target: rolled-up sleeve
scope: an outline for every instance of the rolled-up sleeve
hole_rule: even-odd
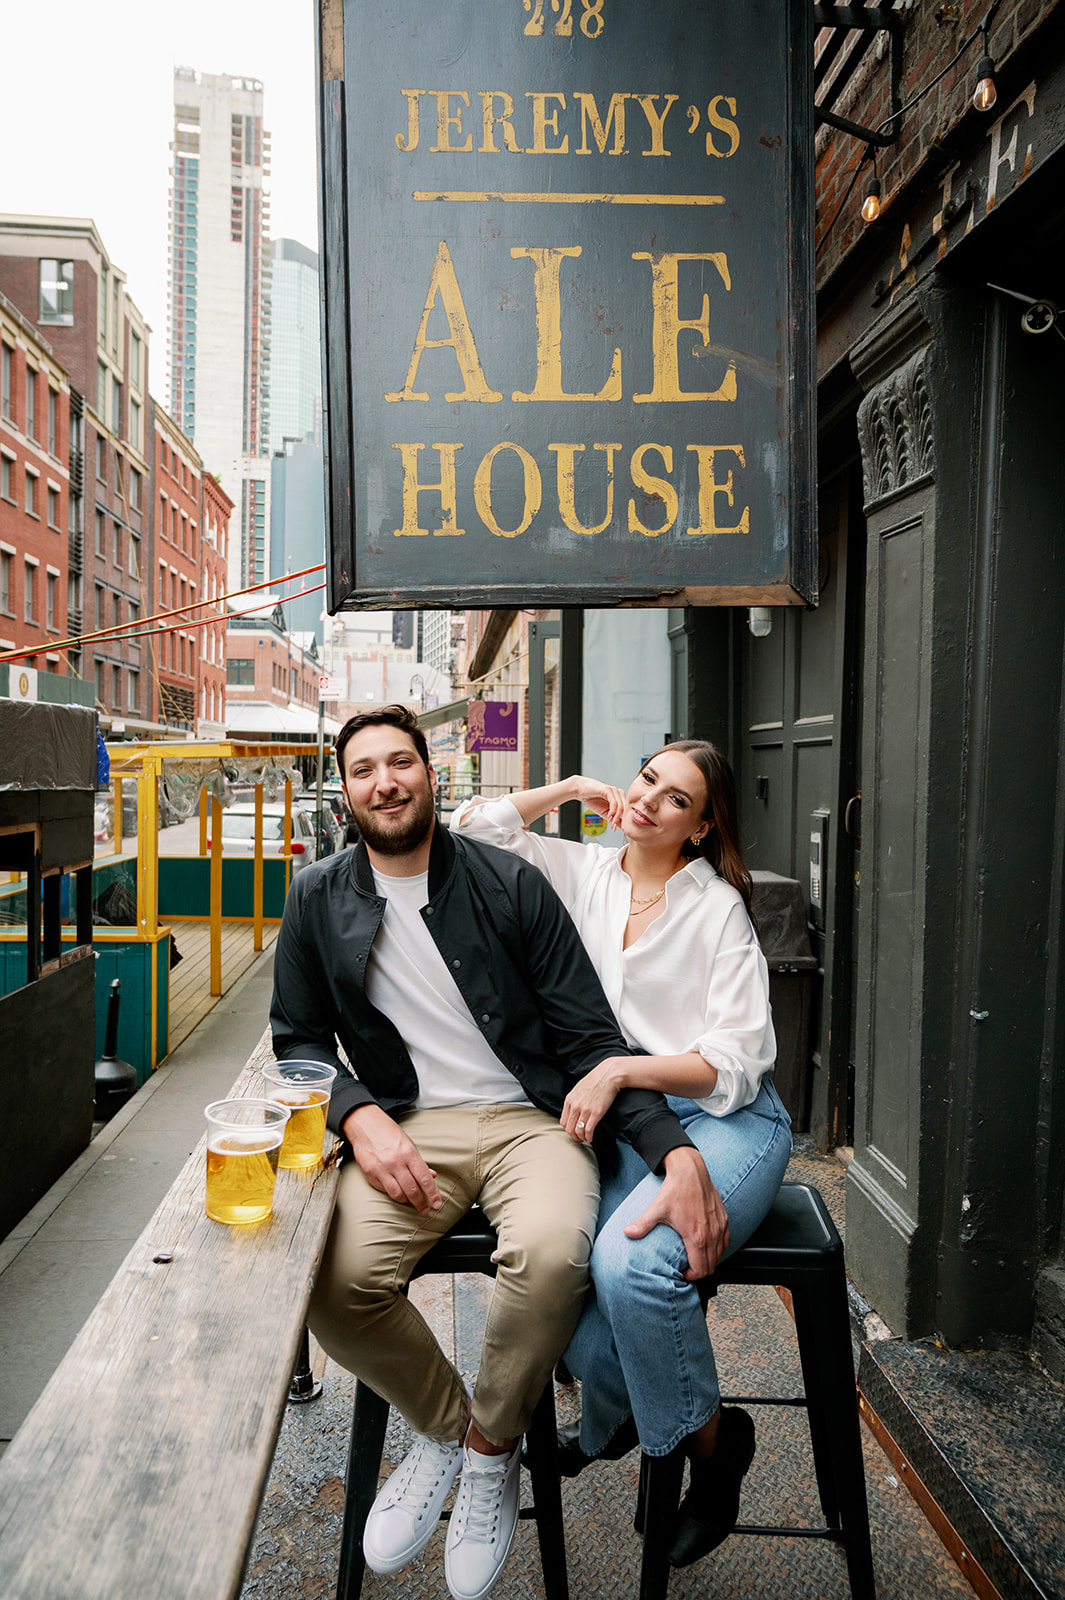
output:
[[[775,1065],[776,1045],[769,998],[769,977],[767,963],[742,906],[736,905],[728,915],[714,959],[706,1000],[704,1028],[688,1042],[686,1049],[697,1052],[718,1071],[718,1080],[713,1094],[698,1099],[698,1103],[709,1113],[720,1117],[746,1106],[756,1098],[763,1074]]]

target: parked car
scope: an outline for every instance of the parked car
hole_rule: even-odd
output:
[[[254,854],[255,819],[255,804],[237,803],[222,811],[222,854]],[[293,870],[298,870],[318,857],[312,813],[293,803],[291,814]],[[280,803],[263,804],[263,857],[284,853],[284,829],[285,807]]]

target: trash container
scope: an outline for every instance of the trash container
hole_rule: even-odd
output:
[[[802,883],[769,871],[753,871],[753,905],[760,941],[769,968],[771,1004],[778,1051],[774,1079],[775,1087],[791,1117],[795,1132],[806,1131],[809,1127],[811,1032],[814,1009],[814,980],[820,963],[812,950]]]

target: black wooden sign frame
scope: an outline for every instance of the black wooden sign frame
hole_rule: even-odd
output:
[[[326,403],[329,608],[808,603],[815,600],[812,23],[804,0],[318,0],[320,205]]]

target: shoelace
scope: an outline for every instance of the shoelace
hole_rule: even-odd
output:
[[[437,1445],[435,1441],[425,1440],[418,1447],[418,1456],[402,1493],[397,1494],[394,1504],[416,1502],[419,1509],[424,1509],[449,1465],[450,1452],[445,1447]]]
[[[480,1543],[489,1543],[494,1536],[498,1522],[507,1476],[506,1465],[501,1469],[474,1469],[467,1466],[462,1479],[462,1489],[466,1500],[463,1536]]]

